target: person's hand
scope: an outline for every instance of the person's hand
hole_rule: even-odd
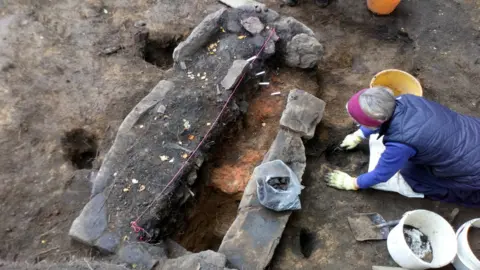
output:
[[[358,190],[358,187],[356,182],[356,178],[354,178],[343,172],[336,170],[332,172],[327,174],[326,181],[328,186],[343,190]]]
[[[345,137],[340,147],[345,149],[348,150],[354,149],[354,148],[359,145],[364,138],[357,132],[350,134]]]

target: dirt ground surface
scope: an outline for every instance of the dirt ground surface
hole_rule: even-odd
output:
[[[171,64],[167,57],[176,41],[183,38],[205,15],[222,6],[215,1],[160,0],[120,1],[109,0],[65,1],[48,0],[34,1],[23,0],[12,2],[0,1],[0,151],[0,202],[2,206],[0,230],[0,258],[11,261],[68,261],[74,257],[95,256],[94,252],[70,241],[67,234],[71,224],[89,198],[91,171],[97,169],[111,144],[120,123],[130,110],[163,76],[164,70]],[[285,92],[296,86],[315,93],[327,103],[324,117],[315,137],[307,144],[308,166],[303,180],[302,209],[292,216],[271,265],[271,269],[371,269],[371,265],[393,265],[384,242],[356,243],[350,232],[346,216],[359,212],[378,212],[388,220],[399,218],[406,211],[419,208],[432,210],[446,216],[456,205],[417,199],[407,199],[395,194],[377,191],[345,192],[327,188],[323,180],[327,167],[338,168],[355,175],[365,172],[368,166],[368,146],[348,153],[331,151],[354,126],[344,110],[346,101],[356,91],[365,87],[376,72],[389,68],[400,68],[417,76],[422,84],[425,96],[448,106],[459,112],[480,117],[480,0],[404,0],[392,15],[385,17],[375,16],[368,12],[364,0],[335,0],[325,9],[318,8],[309,0],[301,0],[297,7],[280,7],[281,0],[266,0],[265,4],[281,13],[291,15],[312,28],[325,48],[325,55],[317,70],[296,71],[280,67],[278,91]],[[192,215],[193,224],[212,223],[212,217],[222,212],[219,225],[207,232],[217,233],[204,241],[184,239],[183,243],[190,249],[214,248],[231,221],[239,194],[227,195],[207,189],[199,200],[204,210],[210,210],[207,220],[194,211]],[[268,134],[274,134],[280,109],[265,117],[261,103],[251,103],[244,126],[246,130],[265,122],[264,137],[242,132],[238,140],[244,146],[236,149],[262,151],[270,145]],[[133,41],[135,23],[146,22],[151,34],[151,41],[144,59],[138,56]],[[454,224],[455,228],[480,214],[478,209],[462,208]],[[272,86],[260,100],[271,100],[271,106],[281,106],[282,102],[269,94],[275,90]],[[196,232],[202,225],[186,227],[185,235]],[[230,161],[236,153],[230,150]]]

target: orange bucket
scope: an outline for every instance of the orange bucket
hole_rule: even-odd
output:
[[[380,15],[387,15],[393,12],[400,2],[402,0],[367,0],[367,5],[369,10],[374,13]]]

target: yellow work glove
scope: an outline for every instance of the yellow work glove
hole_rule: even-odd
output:
[[[343,172],[336,170],[332,172],[327,174],[326,181],[328,186],[343,190],[358,190],[358,187],[356,182],[356,178],[354,178]]]
[[[360,144],[363,139],[365,138],[361,130],[357,130],[357,131],[353,133],[346,136],[343,141],[340,147],[349,150],[353,149]]]

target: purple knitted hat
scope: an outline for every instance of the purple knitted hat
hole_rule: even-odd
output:
[[[378,120],[374,119],[366,114],[361,108],[360,104],[359,103],[359,99],[360,95],[366,91],[368,89],[363,89],[350,98],[350,99],[347,104],[347,110],[349,114],[355,121],[361,125],[369,127],[377,127],[383,124],[385,122]]]

